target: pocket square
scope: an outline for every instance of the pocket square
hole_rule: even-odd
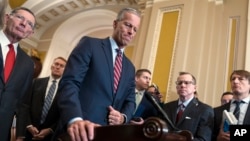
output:
[[[185,119],[191,119],[191,117],[186,116]]]

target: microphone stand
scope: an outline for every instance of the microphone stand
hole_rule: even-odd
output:
[[[175,126],[171,121],[166,113],[158,103],[154,97],[150,94],[146,92],[144,93],[145,95],[151,102],[154,106],[163,116],[167,122],[170,127],[175,131],[179,131],[181,130],[176,127]]]

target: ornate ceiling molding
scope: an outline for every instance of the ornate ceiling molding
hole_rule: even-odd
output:
[[[43,35],[46,30],[50,27],[57,24],[62,22],[69,18],[82,12],[88,11],[94,9],[109,9],[113,11],[117,11],[119,7],[123,7],[128,6],[136,8],[140,10],[143,15],[147,0],[57,0],[53,1],[49,0],[28,0],[22,5],[29,8],[35,13],[37,22],[36,29],[36,31],[33,37],[34,38],[39,39],[41,35]],[[13,0],[11,1],[15,1],[17,0]]]

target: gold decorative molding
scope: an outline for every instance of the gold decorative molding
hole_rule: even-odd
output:
[[[12,9],[13,9],[20,6],[24,4],[27,0],[9,0],[9,4]]]

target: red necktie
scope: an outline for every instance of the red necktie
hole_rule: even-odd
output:
[[[120,49],[116,49],[117,53],[115,60],[114,71],[114,93],[116,93],[120,78],[122,67],[122,53]]]
[[[4,72],[4,80],[6,83],[12,70],[15,62],[15,53],[13,44],[9,44],[9,46],[8,44],[9,50],[7,54],[5,63]]]
[[[176,119],[176,123],[178,123],[178,122],[182,116],[184,109],[184,105],[182,104],[180,104],[178,113],[177,114]]]

